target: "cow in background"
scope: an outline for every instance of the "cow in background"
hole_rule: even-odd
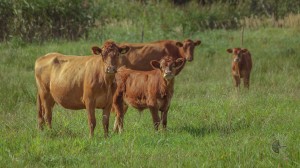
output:
[[[167,125],[167,115],[174,90],[174,83],[176,71],[181,68],[184,64],[184,58],[179,58],[175,59],[172,57],[163,57],[160,61],[154,60],[150,61],[150,65],[155,69],[151,71],[137,71],[121,67],[116,75],[117,88],[113,98],[113,106],[116,112],[116,117],[114,129],[117,132],[121,132],[123,128],[123,124],[124,116],[126,112],[129,105],[135,108],[140,111],[148,108],[151,112],[154,126],[157,131],[161,120],[164,129]],[[159,116],[158,111],[161,111],[161,119]]]
[[[129,46],[130,50],[122,58],[122,62],[121,64],[126,66],[128,68],[134,70],[146,71],[153,70],[153,68],[150,64],[150,61],[155,60],[159,61],[160,60],[165,56],[167,55],[173,57],[175,60],[179,58],[183,58],[184,60],[184,65],[188,60],[189,62],[193,61],[194,57],[194,51],[195,47],[201,44],[201,40],[196,40],[195,42],[189,39],[187,39],[182,42],[178,41],[170,40],[163,40],[154,42],[146,43],[124,43],[120,44],[120,46],[124,45]],[[180,73],[180,72],[184,66],[183,66],[176,71],[176,75]]]
[[[46,121],[49,128],[51,128],[52,116],[52,109],[55,104],[56,103],[67,109],[77,110],[80,109],[86,109],[88,116],[88,122],[90,130],[90,137],[94,136],[94,129],[96,125],[95,108],[103,109],[103,125],[105,138],[108,134],[109,119],[112,103],[112,99],[115,88],[115,74],[119,65],[119,56],[121,53],[125,53],[130,49],[126,46],[120,47],[111,41],[106,41],[102,49],[98,47],[93,47],[92,50],[95,55],[91,56],[68,56],[58,53],[50,53],[37,59],[35,63],[35,75],[38,91],[37,97],[38,111],[38,125],[41,130]]]
[[[232,49],[227,49],[227,52],[233,54],[232,65],[232,75],[235,81],[235,86],[238,87],[239,87],[241,82],[240,82],[243,77],[244,87],[249,89],[250,77],[250,75],[252,67],[252,61],[250,52],[247,49],[243,48],[234,48]]]

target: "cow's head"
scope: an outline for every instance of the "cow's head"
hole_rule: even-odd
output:
[[[177,70],[182,66],[184,65],[184,58],[179,58],[176,60],[173,59],[175,58],[168,56],[166,56],[159,61],[155,60],[153,60],[150,62],[151,66],[155,69],[159,69],[161,72],[163,77],[168,80],[173,79],[175,77],[176,71]]]
[[[112,74],[116,73],[119,66],[119,55],[122,54],[126,54],[124,53],[128,52],[129,48],[128,46],[124,46],[120,47],[116,45],[113,41],[109,41],[105,42],[102,48],[100,48],[96,46],[92,47],[93,54],[97,55],[101,55],[104,63],[104,67],[105,73]]]
[[[182,49],[183,53],[182,53],[185,59],[190,62],[193,61],[194,49],[194,47],[200,45],[201,43],[201,41],[199,40],[195,41],[195,42],[189,39],[185,40],[184,39],[183,43],[181,42],[176,42],[176,46]]]
[[[233,55],[233,63],[239,64],[243,59],[243,54],[248,51],[247,49],[235,48],[231,49],[227,49],[228,54],[229,53],[232,53]]]

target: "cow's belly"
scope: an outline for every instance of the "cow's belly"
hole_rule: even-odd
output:
[[[56,90],[55,91],[51,91],[52,96],[56,103],[60,104],[63,107],[69,109],[84,109],[85,107],[85,106],[82,100],[82,93],[79,92],[82,92],[78,90],[62,91],[60,92]]]
[[[103,109],[108,106],[111,106],[112,102],[112,96],[107,95],[109,94],[102,94],[104,93],[97,95],[96,98],[96,108],[101,109]]]
[[[50,83],[50,92],[52,96],[56,103],[57,103],[63,107],[69,109],[83,109],[86,107],[85,106],[82,100],[83,93],[83,89],[81,86],[77,85],[72,85],[68,82],[64,81],[54,80]]]
[[[131,106],[140,111],[144,110],[144,109],[148,108],[148,105],[146,99],[141,99],[130,97],[125,97],[124,99],[125,103]]]

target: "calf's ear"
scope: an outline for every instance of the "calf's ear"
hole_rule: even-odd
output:
[[[100,55],[101,54],[102,56],[101,52],[102,52],[101,48],[97,47],[98,46],[93,46],[92,49],[93,54],[96,55]]]
[[[184,64],[185,63],[185,59],[183,58],[178,58],[175,62],[175,69],[177,69],[181,68]]]
[[[194,42],[194,45],[197,46],[201,44],[201,42],[202,41],[198,40]]]
[[[227,49],[228,54],[229,53],[232,53],[234,51],[231,49]]]
[[[150,65],[155,69],[160,69],[160,62],[155,60],[151,60],[153,61],[150,61]]]
[[[184,44],[180,42],[176,42],[176,46],[178,47],[182,47],[183,45]]]
[[[128,46],[124,45],[124,46],[119,47],[119,52],[120,54],[124,54],[128,52],[130,48]]]

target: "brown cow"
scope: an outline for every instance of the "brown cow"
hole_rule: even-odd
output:
[[[146,71],[153,70],[153,68],[150,64],[150,61],[155,60],[159,61],[161,59],[165,56],[168,55],[174,58],[175,59],[180,58],[184,58],[184,63],[189,60],[189,62],[193,60],[194,50],[195,46],[197,46],[201,44],[200,40],[195,41],[195,42],[189,39],[187,39],[182,42],[171,40],[165,40],[147,43],[124,43],[119,45],[125,45],[130,47],[129,53],[128,51],[122,58],[122,65],[126,65],[127,68],[135,70]],[[179,74],[183,67],[183,66],[177,70],[176,75]]]
[[[173,95],[174,89],[174,80],[175,74],[177,69],[181,68],[184,64],[184,58],[178,58],[175,62],[173,57],[165,57],[159,61],[153,60],[150,63],[154,70],[150,71],[137,71],[121,67],[116,75],[117,89],[114,95],[113,101],[113,105],[116,112],[116,117],[114,129],[116,131],[121,132],[123,127],[123,119],[129,105],[141,111],[147,108],[149,108],[151,112],[155,129],[157,130],[160,123],[160,119],[157,111],[161,111],[161,120],[164,128],[166,128],[167,122],[167,115],[170,104],[171,99]]]
[[[252,67],[252,61],[250,52],[246,49],[236,48],[232,48],[234,49],[227,49],[227,52],[233,54],[232,69],[232,73],[233,77],[235,80],[235,86],[238,87],[239,87],[240,83],[240,79],[243,78],[244,86],[244,87],[249,89],[250,75]]]
[[[115,74],[119,65],[119,53],[125,53],[130,49],[126,46],[120,47],[111,41],[107,41],[102,49],[98,47],[93,47],[92,50],[97,55],[91,56],[66,56],[59,53],[50,53],[37,59],[35,65],[35,75],[38,91],[37,99],[38,101],[38,124],[40,129],[42,129],[46,119],[47,124],[51,129],[52,109],[55,103],[59,104],[65,108],[74,110],[83,109],[87,109],[88,118],[88,122],[90,130],[90,136],[94,136],[94,129],[96,125],[95,112],[95,108],[103,109],[103,124],[105,138],[108,134],[109,117],[112,103],[112,95],[116,88],[114,80],[115,80]]]

